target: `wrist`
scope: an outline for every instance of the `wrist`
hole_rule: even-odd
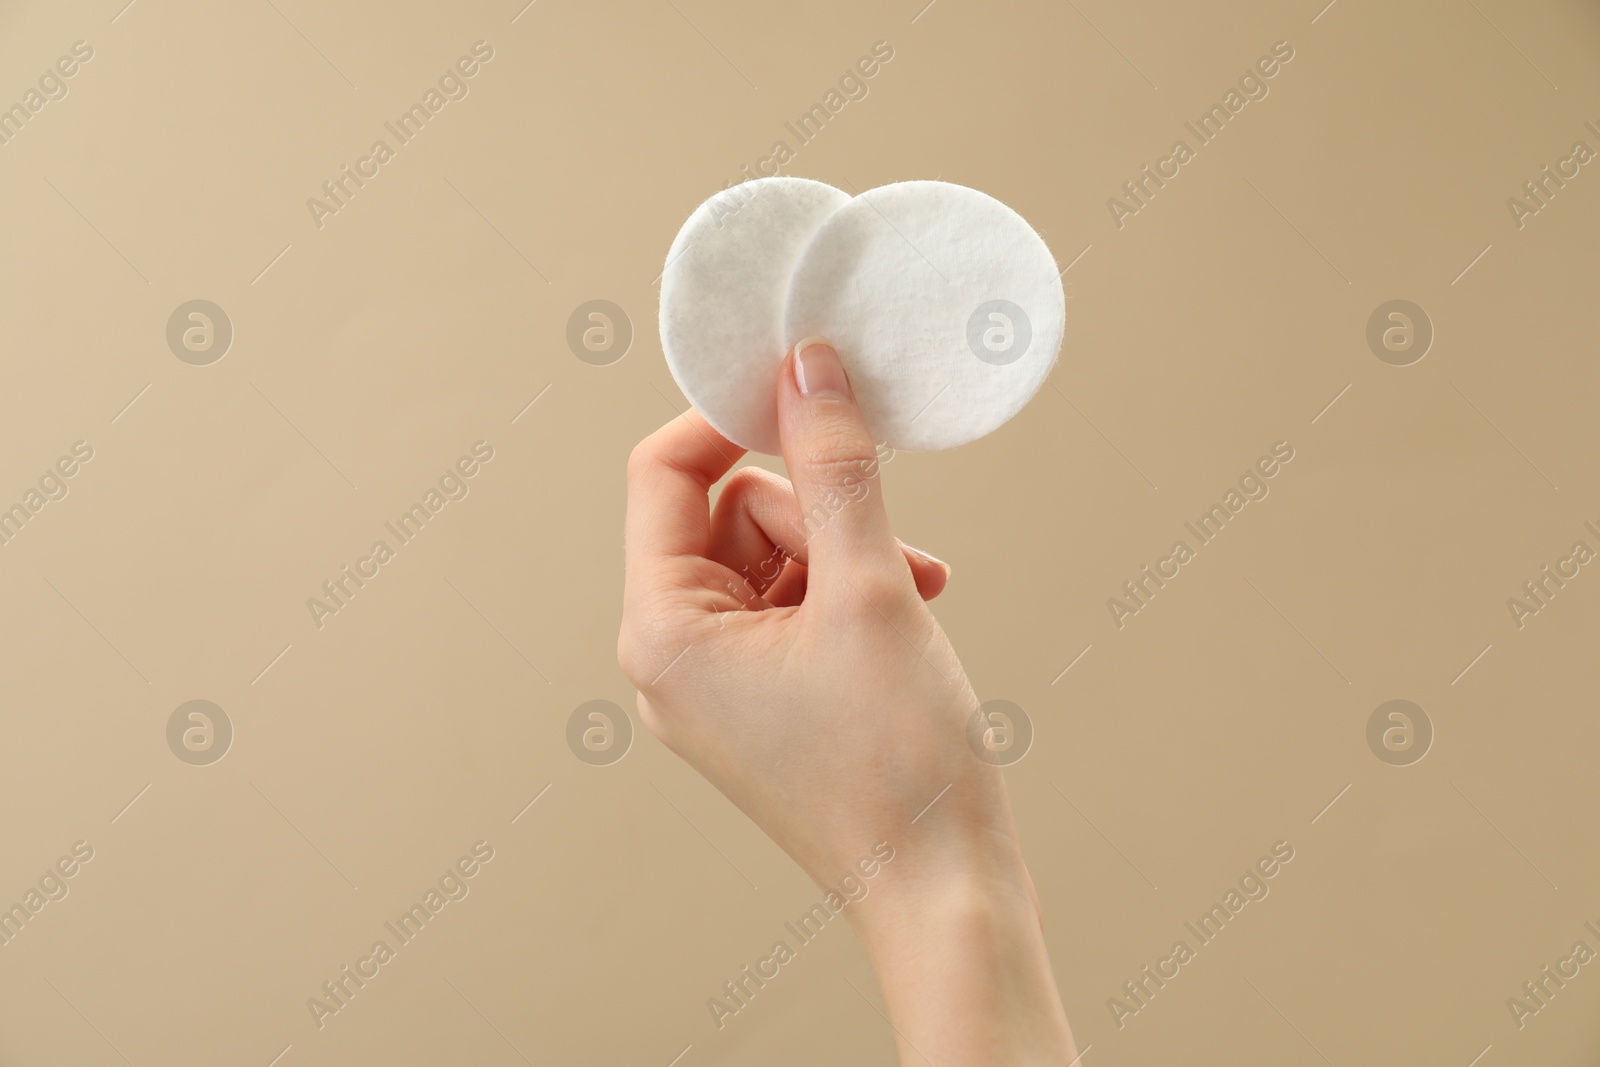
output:
[[[941,859],[915,867],[910,862],[896,870],[886,869],[870,897],[847,911],[852,925],[876,970],[881,962],[940,951],[939,944],[956,949],[986,935],[995,939],[1003,933],[1010,943],[1023,942],[1042,933],[1031,881],[1018,852],[986,870]]]
[[[925,809],[917,821],[892,842],[894,862],[886,864],[876,879],[871,896],[849,911],[852,924],[865,945],[897,935],[899,931],[926,930],[926,919],[933,915],[955,916],[975,910],[1022,904],[1037,918],[1037,904],[1002,784],[999,789],[973,788],[972,783],[961,783],[946,797],[942,808]]]
[[[1015,865],[987,871],[966,870],[943,879],[887,884],[874,891],[878,909],[862,909],[852,922],[877,977],[904,1064],[935,1062],[941,1066],[1065,1064],[1076,1054],[1055,985],[1029,877],[1018,855]]]

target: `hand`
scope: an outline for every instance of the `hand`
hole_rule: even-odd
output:
[[[968,748],[966,730],[980,704],[940,626],[923,601],[943,589],[949,568],[893,538],[882,498],[875,449],[836,353],[824,342],[798,345],[778,383],[779,434],[792,483],[749,467],[731,477],[712,513],[707,494],[743,453],[691,410],[642,442],[630,458],[626,547],[627,575],[618,661],[637,688],[641,723],[724,793],[827,890],[884,841],[895,855],[874,878],[870,895],[846,908],[877,969],[907,1056],[920,1047],[940,1063],[1069,1062],[1071,1043],[1043,951],[1033,887],[1022,860],[1001,773]]]

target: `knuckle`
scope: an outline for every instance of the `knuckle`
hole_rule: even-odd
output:
[[[647,650],[642,647],[636,635],[627,627],[620,631],[617,644],[617,658],[619,666],[626,678],[637,688],[643,687],[641,679],[647,678],[646,669]]]
[[[758,467],[743,467],[730,475],[717,496],[716,511],[720,515],[736,512],[748,516],[764,529],[788,531],[793,524],[791,518],[795,503],[794,490],[787,480],[776,474]]]
[[[770,489],[776,476],[759,467],[743,467],[733,472],[723,485],[719,499],[726,499],[732,502],[741,503],[751,498],[758,497]]]
[[[846,632],[857,633],[898,630],[903,634],[917,622],[916,611],[921,602],[908,572],[900,576],[887,567],[870,566],[857,569],[829,584],[825,601],[819,605],[821,613]]]
[[[618,664],[627,680],[642,693],[656,693],[668,688],[676,688],[675,682],[684,672],[676,666],[683,653],[700,639],[693,626],[687,626],[682,611],[656,604],[636,602],[625,605],[623,624],[619,632],[617,648]],[[697,589],[704,584],[695,582]]]
[[[667,733],[667,725],[654,704],[647,699],[641,692],[636,699],[636,709],[640,722],[644,729],[659,740],[663,739]]]
[[[900,615],[907,596],[907,576],[893,573],[884,568],[875,567],[851,578],[856,595],[847,599],[847,603],[852,602],[860,613],[878,619],[886,618],[893,619]]]
[[[813,482],[842,488],[855,485],[867,479],[875,470],[875,453],[871,440],[859,426],[842,420],[826,424],[808,438],[802,452],[802,460]]]
[[[654,463],[654,451],[650,439],[646,438],[634,446],[629,455],[626,467],[626,474],[627,480],[630,485],[638,484],[646,472]]]

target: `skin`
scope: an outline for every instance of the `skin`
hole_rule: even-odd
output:
[[[894,538],[880,491],[874,445],[836,355],[824,340],[814,338],[791,351],[777,387],[782,449],[792,481],[748,467],[729,476],[713,510],[708,493],[744,453],[691,410],[639,443],[629,460],[624,609],[618,661],[637,690],[642,725],[732,800],[826,891],[883,841],[895,851],[871,878],[868,896],[843,908],[877,975],[902,1065],[1070,1065],[1077,1058],[1043,942],[1036,892],[1025,866],[1000,769],[976,757],[966,731],[980,703],[940,625],[925,603],[944,589],[950,568]]]

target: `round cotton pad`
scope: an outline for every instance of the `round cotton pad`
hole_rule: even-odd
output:
[[[1013,417],[1041,387],[1054,365],[1064,333],[1065,303],[1058,271],[1046,244],[1018,213],[988,195],[966,187],[935,181],[912,181],[879,187],[858,195],[826,219],[802,253],[789,286],[781,350],[814,334],[828,338],[836,346],[873,435],[893,448],[936,451],[983,437]]]
[[[670,248],[662,278],[659,323],[664,353],[673,377],[693,405],[725,437],[746,449],[775,455],[780,452],[776,407],[776,384],[788,346],[782,336],[783,303],[795,261],[819,225],[850,200],[848,194],[823,183],[791,176],[756,179],[728,188],[703,203],[684,224]]]

